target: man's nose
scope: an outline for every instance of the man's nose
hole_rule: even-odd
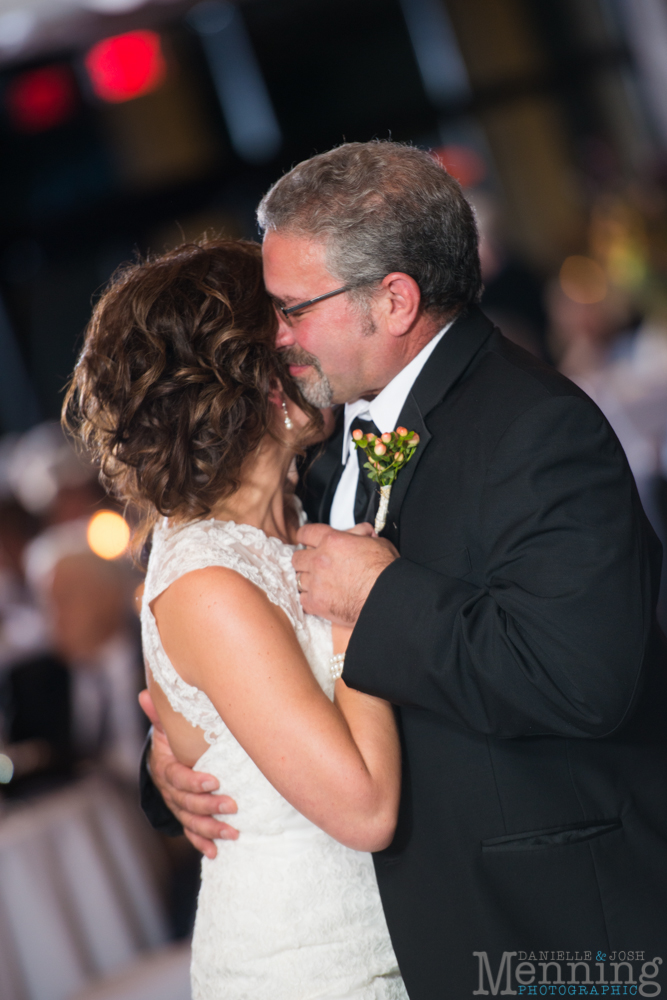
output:
[[[278,328],[276,336],[276,348],[282,348],[289,347],[294,345],[296,341],[292,329],[279,311],[278,314]]]

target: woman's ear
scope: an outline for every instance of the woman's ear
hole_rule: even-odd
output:
[[[281,407],[284,399],[284,394],[281,382],[277,378],[270,383],[269,395],[268,397],[270,402],[274,405]]]

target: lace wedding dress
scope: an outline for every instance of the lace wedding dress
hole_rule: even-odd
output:
[[[330,623],[302,612],[291,560],[294,548],[254,527],[210,519],[170,528],[164,520],[155,530],[143,596],[142,633],[146,661],[173,708],[204,731],[209,747],[194,767],[218,777],[221,789],[235,799],[239,807],[232,824],[241,831],[238,841],[217,841],[217,858],[202,860],[202,879],[192,947],[192,987],[195,1000],[408,1000],[387,931],[370,854],[345,848],[301,815],[275,790],[231,734],[205,693],[182,681],[164,652],[149,604],[180,576],[193,570],[216,565],[231,568],[257,585],[288,616],[315,676],[328,698],[334,698],[328,663],[332,652]]]

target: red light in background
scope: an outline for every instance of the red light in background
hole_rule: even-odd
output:
[[[77,106],[78,98],[75,80],[69,67],[65,65],[52,65],[23,73],[13,78],[9,83],[6,94],[6,105],[12,125],[19,131],[35,133],[55,128],[71,118]]]
[[[461,185],[467,188],[474,187],[482,181],[487,176],[487,167],[482,157],[475,151],[468,147],[460,145],[450,145],[434,149],[432,154]]]
[[[166,63],[162,51],[159,35],[153,31],[143,30],[127,33],[102,40],[90,49],[85,58],[85,63],[95,94],[106,102],[118,103],[133,99],[157,89],[164,81],[167,71]]]

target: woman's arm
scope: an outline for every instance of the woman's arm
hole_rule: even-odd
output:
[[[375,851],[389,845],[395,827],[400,790],[400,753],[393,712],[386,702],[348,689],[342,681],[336,682],[336,704],[332,704],[316,682],[286,615],[258,587],[230,569],[213,567],[183,575],[153,602],[152,606],[166,654],[184,680],[205,692],[234,736],[277,790],[304,815],[335,838],[353,849]],[[176,713],[163,712],[163,699],[158,708],[171,742]]]

